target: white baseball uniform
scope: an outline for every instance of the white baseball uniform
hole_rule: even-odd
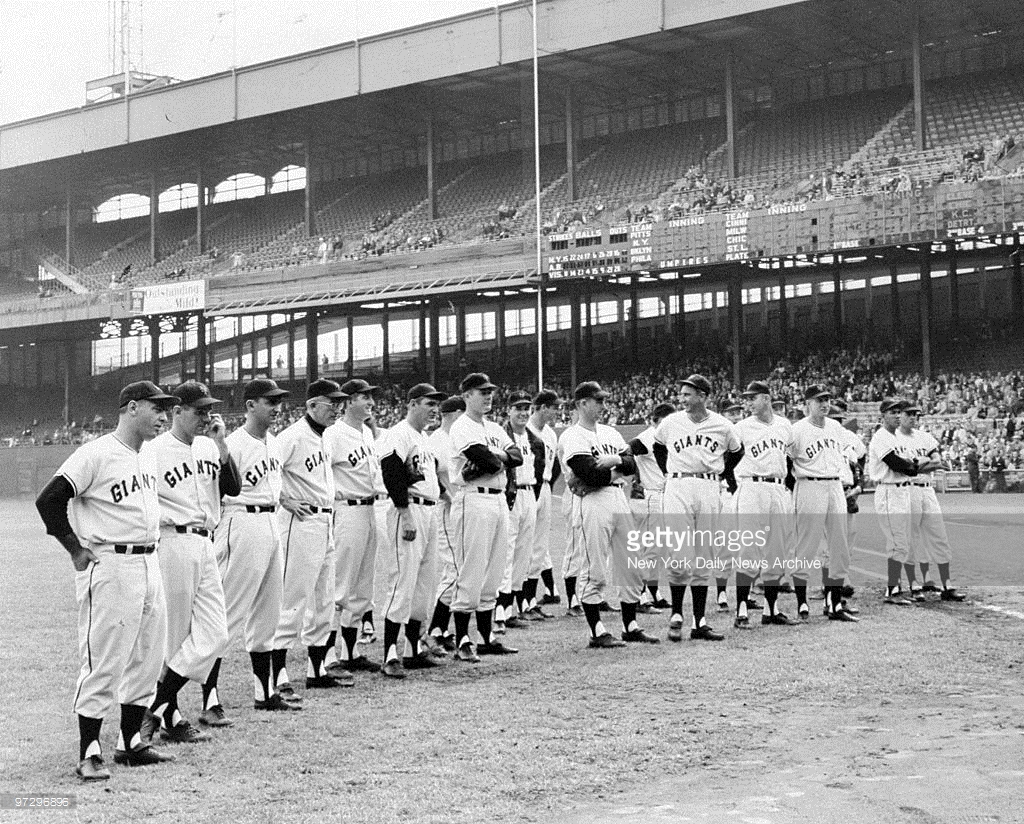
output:
[[[813,423],[810,418],[804,418],[792,425],[793,442],[790,448],[796,482],[794,497],[795,527],[795,553],[793,575],[795,585],[804,585],[812,569],[828,566],[830,578],[840,582],[848,576],[850,559],[846,525],[846,501],[841,481],[847,461],[845,453],[846,431],[835,419],[825,418],[821,427]],[[823,534],[825,538],[824,550],[821,544]]]
[[[949,564],[952,557],[944,521],[934,488],[932,474],[917,475],[911,479],[910,493],[911,521],[910,543],[912,558],[918,563]],[[917,458],[920,465],[939,455],[939,443],[929,432],[916,427],[909,436],[903,434],[902,430],[897,430],[896,437],[900,454],[908,460]]]
[[[886,539],[886,550],[890,559],[904,564],[913,562],[910,545],[911,531],[910,477],[892,469],[883,459],[890,453],[902,457],[896,435],[881,427],[872,436],[868,451],[868,473],[876,485],[874,500],[881,528]]]
[[[844,488],[851,488],[855,485],[856,481],[852,467],[866,457],[867,449],[861,437],[856,433],[842,427],[843,431],[847,433],[844,454],[846,461],[843,474],[841,478]],[[856,526],[856,513],[850,511],[848,506],[846,523],[847,527],[848,543],[851,554],[854,548],[854,541],[857,533]]]
[[[282,459],[275,436],[268,432],[263,440],[255,438],[242,426],[227,436],[226,443],[242,478],[241,493],[237,496],[225,496],[222,501],[223,518],[215,534],[215,547],[223,584],[228,624],[229,639],[236,639],[243,630],[245,649],[250,652],[271,652],[281,612],[283,581],[283,561],[276,513],[280,500],[282,485]]]
[[[566,472],[566,483],[573,491],[573,508],[571,517],[579,538],[580,568],[578,576],[577,593],[582,603],[596,605],[605,600],[605,588],[610,584],[619,587],[619,600],[625,603],[639,602],[643,587],[643,575],[639,565],[630,561],[628,534],[632,528],[631,512],[616,471],[611,471],[611,484],[588,488],[572,469],[570,462],[578,456],[597,458],[602,455],[618,455],[628,449],[621,435],[613,427],[598,423],[592,430],[578,423],[566,428],[558,441]]]
[[[74,702],[76,714],[102,720],[116,704],[150,706],[165,658],[167,628],[165,599],[159,561],[154,549],[159,539],[160,508],[157,493],[157,470],[151,456],[137,452],[110,433],[78,448],[55,473],[68,481],[74,494],[69,506],[69,520],[75,534],[99,559],[75,576],[81,667]]]
[[[529,422],[526,427],[544,444],[544,467],[539,492],[536,499],[536,521],[534,533],[534,543],[528,571],[527,578],[538,579],[543,571],[552,567],[550,551],[550,532],[552,512],[552,484],[558,439],[550,424],[538,431]]]
[[[566,548],[563,556],[562,571],[562,579],[578,579],[582,555],[580,547],[579,516],[578,500],[566,483],[564,488],[561,503],[561,513],[563,520],[566,524]],[[567,467],[563,456],[561,436],[559,436],[556,452],[556,459],[561,463],[561,474],[563,479],[567,478]],[[573,606],[570,602],[567,606]]]
[[[642,533],[654,533],[661,524],[663,514],[666,477],[654,455],[655,427],[651,426],[641,432],[634,440],[640,442],[640,446],[633,449],[639,479],[644,491],[643,499],[629,498],[629,504],[634,516],[635,527]],[[643,552],[644,565],[646,569],[644,576],[648,582],[658,582],[666,569],[667,547],[655,545],[652,541],[652,545]]]
[[[362,616],[373,607],[374,573],[378,546],[381,540],[375,516],[375,504],[379,483],[379,462],[372,430],[365,423],[358,429],[340,419],[324,432],[325,448],[331,459],[335,491],[334,538],[336,547],[335,608],[335,628],[360,627]]]
[[[489,611],[494,608],[508,553],[509,512],[505,498],[506,470],[504,466],[493,473],[467,483],[461,473],[467,462],[466,451],[474,446],[504,450],[513,446],[512,440],[499,425],[490,420],[474,421],[469,414],[463,414],[453,424],[450,431],[452,449],[449,476],[458,492],[452,506],[453,553],[457,576],[451,607],[453,612]]]
[[[390,489],[386,512],[387,529],[382,558],[385,575],[385,596],[382,604],[386,620],[403,625],[411,620],[422,622],[429,620],[437,587],[437,529],[433,513],[440,493],[437,477],[436,458],[430,450],[428,437],[404,420],[393,426],[379,442],[378,451],[382,464],[393,456],[405,467],[405,478],[397,495]],[[410,528],[415,530],[415,538],[406,541],[402,532]]]
[[[450,608],[456,580],[456,571],[454,561],[454,546],[452,538],[452,496],[456,493],[449,475],[452,456],[452,444],[450,434],[441,427],[428,436],[428,448],[435,456],[438,468],[439,484],[443,484],[448,493],[446,497],[440,500],[434,512],[438,537],[439,581],[437,599]]]
[[[536,500],[533,490],[536,481],[533,449],[526,429],[520,434],[510,433],[513,443],[522,452],[523,464],[511,470],[516,493],[509,519],[509,542],[503,577],[498,590],[502,593],[521,592],[529,570],[534,544],[537,519]]]
[[[167,605],[167,667],[177,673],[201,684],[206,680],[215,661],[222,655],[229,641],[224,593],[213,545],[214,531],[220,520],[220,454],[216,443],[208,437],[198,436],[188,445],[169,431],[142,445],[141,453],[151,458],[156,466],[161,528],[159,559]]]
[[[714,546],[717,542],[708,540],[708,534],[713,535],[720,530],[720,510],[721,502],[719,478],[725,467],[725,453],[740,450],[740,441],[733,424],[722,415],[708,411],[700,421],[694,421],[686,411],[679,411],[666,416],[655,429],[655,440],[667,448],[667,476],[664,500],[664,516],[673,529],[694,536],[687,547],[675,547],[668,560],[668,577],[670,585],[707,585],[716,572],[728,567],[727,548]]]

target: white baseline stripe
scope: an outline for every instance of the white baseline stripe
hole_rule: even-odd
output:
[[[980,608],[1006,615],[1024,620],[1024,613],[992,605],[979,605]]]
[[[854,571],[866,576],[884,581],[888,580],[886,576],[875,572],[870,571],[851,565],[849,568]]]
[[[856,547],[851,551],[863,553],[877,557],[884,558],[888,558],[888,555],[886,553],[873,550],[866,549],[864,548]]]

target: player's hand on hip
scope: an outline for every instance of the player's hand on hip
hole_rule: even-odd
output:
[[[90,563],[98,563],[99,559],[89,548],[80,545],[77,550],[71,552],[71,559],[76,572],[80,572],[84,571],[89,567]]]
[[[282,506],[301,521],[313,514],[311,506],[304,502],[289,500],[287,501],[282,501]]]

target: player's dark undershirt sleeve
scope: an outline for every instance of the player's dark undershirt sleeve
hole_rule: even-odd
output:
[[[504,465],[500,458],[493,454],[488,447],[482,444],[472,444],[464,450],[462,454],[485,474],[490,475],[499,471]],[[522,463],[521,454],[520,456],[520,463]]]
[[[562,470],[560,461],[556,460],[553,462],[552,473],[552,477],[550,482],[552,486],[558,480],[561,475]]]
[[[608,486],[611,482],[611,469],[598,467],[596,460],[591,454],[580,454],[568,459],[567,463],[575,476],[587,486],[596,487]]]
[[[628,448],[619,454],[622,463],[616,468],[621,475],[627,476],[636,474],[637,468],[635,458]]]
[[[381,459],[381,472],[383,481],[388,494],[396,508],[402,509],[408,507],[409,503],[408,497],[409,475],[405,463],[398,457],[397,453],[393,452]]]
[[[229,455],[227,461],[220,462],[219,492],[221,496],[238,496],[241,491],[241,477],[233,457]]]
[[[74,491],[70,483],[65,477],[58,475],[52,478],[36,499],[36,507],[46,527],[47,534],[60,538],[64,537],[73,533],[68,517],[67,510],[68,504],[74,496]]]
[[[745,453],[745,449],[742,445],[738,450],[727,452],[724,456],[724,475],[729,477],[733,476],[734,471],[736,467],[740,462]]]
[[[786,471],[785,486],[788,491],[792,492],[795,488],[796,481],[794,473],[794,463],[792,457],[787,456],[786,461]]]
[[[655,442],[653,446],[653,454],[663,474],[667,474],[667,462],[668,454],[667,447],[661,443]]]
[[[915,464],[900,457],[893,451],[882,457],[882,461],[895,472],[912,477],[918,475],[918,470]]]
[[[628,444],[632,454],[635,456],[648,454],[648,450],[645,444],[638,438],[633,438]]]

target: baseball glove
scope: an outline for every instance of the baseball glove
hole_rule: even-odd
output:
[[[572,494],[582,498],[596,491],[596,488],[586,485],[577,478],[573,477],[567,484]]]
[[[408,484],[411,486],[425,479],[425,477],[421,470],[419,453],[411,453],[406,459],[405,464],[408,475]]]
[[[463,467],[461,473],[463,480],[468,483],[472,482],[484,476],[485,472],[473,462],[468,460]]]

